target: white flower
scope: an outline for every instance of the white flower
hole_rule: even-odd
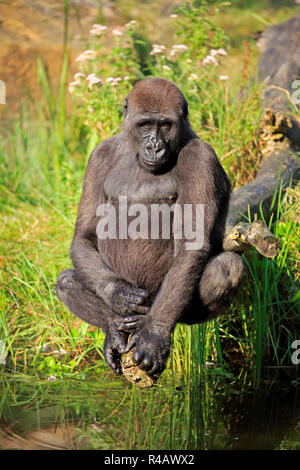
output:
[[[79,72],[75,74],[74,77],[76,80],[82,78],[84,78],[84,74],[80,72]]]
[[[130,76],[126,76],[128,75],[124,76],[124,80],[126,81],[130,80]]]
[[[219,53],[218,52],[216,49],[211,49],[210,52],[210,56],[214,57],[215,56]]]
[[[171,13],[170,18],[176,18],[179,16],[176,14],[172,14]]]
[[[94,36],[99,36],[104,33],[103,32],[107,30],[107,27],[103,25],[99,24],[94,24],[91,29],[90,32],[91,35]]]
[[[77,86],[81,84],[79,81],[75,81],[70,83],[69,82],[68,89],[69,93],[71,93],[72,94]]]
[[[217,50],[217,54],[225,56],[227,56],[227,52],[222,48],[220,48]]]
[[[56,381],[57,377],[57,376],[52,374],[49,378],[48,376],[48,381]]]
[[[209,55],[203,59],[202,64],[205,66],[211,64],[211,63],[215,65],[218,65],[218,63],[214,56]]]
[[[136,25],[137,23],[137,21],[133,20],[132,20],[124,25],[129,28],[132,26]]]
[[[180,45],[173,45],[172,48],[170,55],[173,56],[177,53],[177,52],[182,53],[188,50],[188,48],[187,46],[183,44],[178,44]]]
[[[192,73],[188,78],[188,80],[197,80],[198,78],[198,76],[196,74]]]
[[[98,84],[102,84],[102,82],[100,78],[96,77],[97,76],[93,73],[94,74],[89,74],[86,79],[89,83],[88,85],[89,89],[92,89],[93,85]]]
[[[79,62],[85,62],[91,60],[91,59],[95,58],[95,51],[91,50],[86,50],[76,58],[76,61]]]
[[[123,80],[119,77],[113,78],[115,77],[110,77],[106,79],[106,82],[111,84],[111,86],[117,86],[118,82],[122,81]]]
[[[220,74],[219,79],[224,81],[229,80],[229,77],[226,75],[221,75]]]
[[[165,65],[163,65],[162,68],[167,71],[171,71],[171,68],[169,66]]]
[[[165,50],[165,46],[156,44],[153,44],[152,47],[152,51],[151,49],[150,55],[156,55],[161,53]]]
[[[119,31],[121,30],[116,29],[112,30],[113,37],[114,36],[122,36],[123,34],[123,32]]]

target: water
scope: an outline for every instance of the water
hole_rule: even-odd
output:
[[[300,380],[291,379],[286,370],[272,370],[257,390],[253,389],[250,375],[242,370],[237,378],[228,378],[210,368],[196,384],[170,375],[162,379],[160,384],[151,389],[138,389],[122,379],[105,375],[97,378],[57,379],[53,382],[46,380],[40,381],[29,376],[13,376],[3,373],[1,377],[1,396],[0,413],[1,417],[0,448],[5,449],[102,449],[106,450],[139,449],[165,450],[226,449],[300,449]]]

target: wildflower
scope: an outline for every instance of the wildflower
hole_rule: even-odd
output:
[[[90,32],[91,35],[94,36],[99,36],[104,33],[107,29],[107,27],[103,25],[99,24],[94,24],[91,29]]]
[[[86,50],[76,58],[76,61],[79,62],[85,62],[90,60],[94,58],[95,58],[95,52],[92,50]]]
[[[227,52],[222,48],[220,48],[217,50],[217,54],[220,55],[227,56]]]
[[[192,73],[188,78],[188,80],[197,80],[198,78],[198,76],[196,74]]]
[[[76,81],[69,83],[68,88],[69,93],[71,93],[72,94],[77,86],[81,84],[80,83],[79,81]]]
[[[152,47],[152,51],[151,49],[150,55],[156,55],[161,53],[165,50],[165,46],[156,44],[153,44]]]
[[[48,376],[48,381],[56,381],[57,377],[56,375],[52,374],[49,378]]]
[[[123,80],[119,77],[113,78],[115,77],[110,77],[106,79],[106,82],[111,84],[111,86],[117,86],[118,82],[122,81]]]
[[[172,14],[171,13],[170,18],[176,18],[179,16],[176,14]]]
[[[112,30],[113,37],[114,36],[122,36],[123,34],[123,32],[119,31],[121,30],[116,29]]]
[[[129,28],[137,24],[137,21],[133,20],[132,20],[124,25],[128,28]]]
[[[173,45],[172,48],[170,55],[173,56],[177,53],[177,52],[182,53],[188,50],[188,48],[187,46],[183,44],[178,44],[180,45]]]
[[[89,83],[88,85],[89,89],[92,89],[93,85],[98,84],[102,84],[102,82],[100,78],[96,77],[97,76],[93,73],[94,74],[89,74],[86,79]]]
[[[167,71],[171,71],[171,68],[169,66],[165,65],[163,65],[162,68]]]
[[[74,77],[76,80],[82,78],[84,78],[84,74],[80,72],[79,72],[75,74]]]
[[[205,66],[211,64],[211,63],[215,65],[218,65],[218,63],[214,56],[209,55],[203,59],[202,64]]]
[[[126,76],[128,75],[124,76],[124,80],[126,81],[130,80],[130,76]]]
[[[211,49],[210,52],[210,56],[214,57],[215,56],[219,53],[218,52],[216,49]]]
[[[224,81],[229,80],[229,77],[226,75],[221,75],[220,74],[219,79]]]

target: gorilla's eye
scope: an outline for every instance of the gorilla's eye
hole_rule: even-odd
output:
[[[152,123],[149,121],[145,121],[141,123],[141,127],[148,129],[152,126]]]
[[[165,131],[169,131],[171,127],[172,123],[171,125],[171,122],[164,122],[161,126],[161,128]]]

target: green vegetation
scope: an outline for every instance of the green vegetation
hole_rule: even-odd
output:
[[[235,186],[242,185],[254,176],[261,156],[258,130],[261,115],[260,86],[250,81],[252,71],[245,66],[239,82],[239,94],[236,79],[234,85],[225,76],[229,39],[220,26],[220,14],[230,16],[230,9],[225,2],[216,9],[206,3],[190,2],[190,9],[181,7],[170,21],[170,28],[176,32],[172,45],[153,45],[144,37],[142,25],[131,23],[121,29],[122,36],[107,29],[100,36],[92,35],[86,50],[91,51],[79,63],[79,74],[69,88],[73,93],[67,97],[67,51],[63,59],[60,92],[52,88],[42,64],[38,63],[38,76],[44,97],[37,103],[28,101],[23,105],[21,116],[15,117],[1,133],[0,150],[0,202],[1,244],[0,339],[4,342],[7,367],[3,372],[0,412],[8,421],[13,421],[21,405],[44,407],[63,391],[63,399],[72,408],[71,419],[80,428],[79,435],[84,438],[84,422],[104,422],[104,435],[94,427],[86,430],[91,448],[222,448],[223,426],[211,432],[217,415],[224,408],[222,387],[236,379],[249,388],[258,388],[266,366],[291,366],[291,343],[300,336],[299,292],[297,288],[299,261],[299,188],[284,190],[278,187],[271,226],[283,245],[277,260],[268,260],[251,251],[245,258],[249,267],[249,277],[243,290],[227,316],[203,325],[188,327],[179,324],[174,333],[174,343],[168,367],[156,389],[145,391],[136,390],[108,370],[102,356],[103,332],[83,323],[69,312],[56,298],[54,286],[58,272],[70,266],[69,251],[86,162],[91,151],[100,140],[118,132],[122,118],[122,101],[135,80],[147,75],[163,76],[174,81],[187,97],[193,128],[214,147]],[[111,35],[113,42],[109,52],[101,46],[104,35]],[[243,64],[254,57],[250,46],[243,54]],[[99,399],[98,407],[90,394],[94,392]],[[117,433],[117,443],[108,436]],[[229,393],[241,394],[240,389]],[[160,425],[162,433],[155,433]]]

